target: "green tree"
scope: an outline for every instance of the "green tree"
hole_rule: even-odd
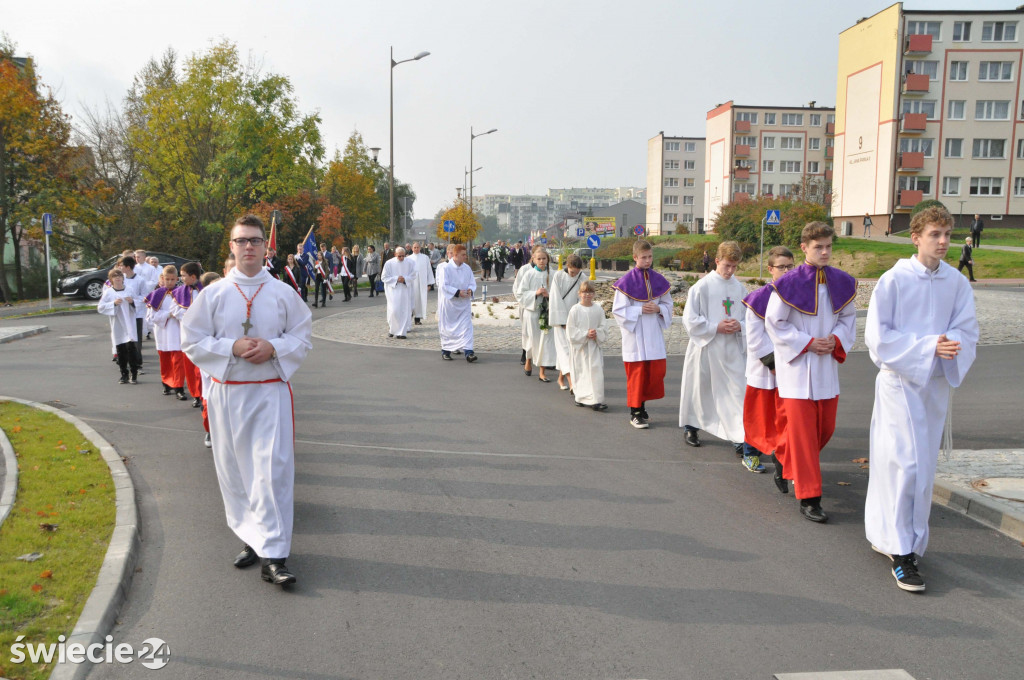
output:
[[[754,200],[737,201],[724,205],[716,216],[714,230],[724,240],[735,240],[743,243],[760,244],[762,221],[765,217],[767,210],[780,210],[781,224],[777,226],[764,225],[764,244],[766,249],[776,245],[786,245],[792,248],[798,247],[800,240],[800,234],[804,226],[810,221],[827,221],[828,208],[820,203],[806,201],[761,197]]]
[[[253,63],[242,64],[235,44],[225,41],[186,59],[179,75],[174,54],[169,51],[161,62],[150,62],[138,76],[128,99],[130,139],[142,161],[139,193],[182,255],[199,258],[211,265],[218,259],[226,239],[226,228],[244,210],[261,201],[271,201],[311,186],[324,153],[317,114],[301,115],[289,80],[282,75],[263,75]]]
[[[436,234],[441,241],[448,240],[454,243],[468,243],[476,238],[481,229],[481,225],[476,216],[469,208],[467,200],[457,199],[449,206],[444,209],[438,219]],[[445,220],[454,220],[456,225],[456,232],[450,233],[442,231]]]

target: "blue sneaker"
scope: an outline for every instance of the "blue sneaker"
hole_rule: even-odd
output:
[[[742,459],[742,464],[748,471],[758,473],[764,473],[766,470],[765,466],[760,462],[759,456],[755,455],[744,455]]]

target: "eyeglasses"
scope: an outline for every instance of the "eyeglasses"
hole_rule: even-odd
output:
[[[265,239],[261,237],[253,237],[251,238],[239,238],[231,239],[232,243],[241,248],[249,244],[255,247],[258,247],[264,244]]]
[[[769,268],[774,269],[785,271],[791,270],[791,269],[795,268],[796,264],[791,264],[789,265],[769,265]]]
[[[593,296],[595,293],[592,291],[582,291],[578,294],[582,296],[584,295],[588,295]]]

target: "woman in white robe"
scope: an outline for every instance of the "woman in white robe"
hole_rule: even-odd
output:
[[[570,309],[565,330],[570,349],[571,372],[577,406],[590,406],[596,411],[602,411],[607,409],[604,399],[604,381],[602,344],[607,338],[604,310],[598,305],[593,304],[595,286],[588,280],[580,282],[578,295],[580,302]]]
[[[556,350],[556,367],[559,372],[558,383],[561,390],[569,390],[573,385],[571,374],[571,350],[566,333],[566,325],[570,309],[575,305],[578,299],[579,284],[584,279],[582,258],[575,254],[570,254],[566,261],[566,269],[557,271],[552,278],[550,295],[549,320]]]
[[[535,246],[532,251],[531,264],[525,267],[521,275],[517,277],[513,292],[523,311],[522,323],[526,331],[528,344],[527,355],[524,371],[527,376],[532,375],[532,367],[535,363],[539,368],[539,379],[543,382],[550,382],[545,373],[546,368],[555,366],[556,356],[552,334],[549,329],[541,329],[540,324],[542,307],[549,298],[550,278],[548,253],[543,246]]]

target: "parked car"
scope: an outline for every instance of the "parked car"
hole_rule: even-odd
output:
[[[74,271],[59,279],[57,283],[57,292],[65,296],[71,297],[78,296],[97,301],[102,295],[108,272],[120,258],[120,254],[110,258],[101,263],[98,267]],[[192,260],[161,252],[147,251],[147,256],[154,256],[158,258],[161,267],[172,264],[180,269],[181,265]]]
[[[578,248],[574,250],[574,254],[579,255],[584,262],[585,263],[589,262],[589,260],[593,258],[593,250],[590,248]]]

